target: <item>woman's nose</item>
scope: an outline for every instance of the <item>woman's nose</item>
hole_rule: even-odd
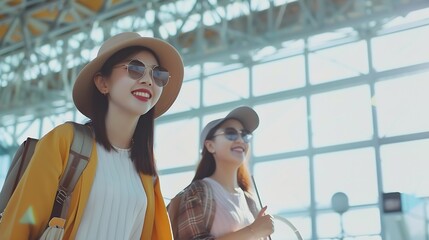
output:
[[[153,71],[150,69],[145,69],[145,71],[142,78],[139,81],[139,83],[143,84],[147,84],[147,85],[151,86],[153,81],[151,75],[152,75],[150,71]]]

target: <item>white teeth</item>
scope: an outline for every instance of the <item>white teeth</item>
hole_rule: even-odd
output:
[[[134,95],[145,97],[148,98],[151,96],[147,93],[145,92],[133,92]]]

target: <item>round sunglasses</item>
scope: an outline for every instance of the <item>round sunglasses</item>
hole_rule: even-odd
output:
[[[223,131],[213,135],[213,138],[217,136],[224,135],[226,139],[227,139],[230,141],[237,141],[240,135],[241,137],[245,143],[249,143],[253,135],[249,131],[245,130],[241,130],[241,131],[234,128],[229,127],[224,129],[223,130]]]
[[[127,64],[124,64],[113,67],[125,67],[127,70],[129,77],[137,81],[143,78],[146,72],[146,70],[150,69],[151,71],[151,77],[157,86],[162,87],[166,86],[169,80],[170,76],[168,70],[160,66],[155,65],[151,66],[149,66],[139,60],[133,59]]]

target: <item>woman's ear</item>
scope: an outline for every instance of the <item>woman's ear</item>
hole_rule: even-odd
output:
[[[104,77],[99,73],[95,74],[95,75],[93,79],[94,83],[99,91],[104,95],[106,95],[107,94],[109,90],[108,89],[107,83]]]
[[[215,152],[214,142],[211,140],[205,140],[204,143],[205,146],[210,153],[214,154]]]

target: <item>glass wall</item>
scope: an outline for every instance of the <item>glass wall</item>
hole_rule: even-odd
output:
[[[388,25],[378,33],[363,36],[351,30],[338,44],[332,44],[332,36],[338,37],[340,31],[318,35],[285,44],[286,54],[274,53],[264,58],[236,64],[207,63],[187,68],[188,76],[178,100],[168,114],[159,120],[156,131],[158,159],[163,189],[167,201],[190,183],[199,157],[199,132],[208,121],[221,117],[236,106],[250,105],[258,112],[261,122],[254,134],[250,164],[263,204],[268,205],[270,213],[288,218],[298,228],[305,239],[381,239],[385,234],[382,227],[384,222],[380,199],[383,192],[402,192],[426,199],[429,195],[429,178],[426,172],[429,166],[429,111],[426,106],[429,100],[429,27],[425,26],[407,30],[387,31]],[[349,209],[341,214],[333,210],[332,197],[340,191],[348,197]]]

